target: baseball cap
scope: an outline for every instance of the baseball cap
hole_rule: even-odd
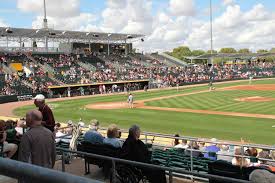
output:
[[[36,100],[38,100],[42,101],[45,100],[45,96],[41,94],[36,95],[33,99]]]

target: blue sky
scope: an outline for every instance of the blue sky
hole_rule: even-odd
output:
[[[209,0],[47,0],[47,8],[48,20],[50,27],[59,29],[89,31],[93,31],[127,33],[142,33],[146,35],[148,42],[142,44],[138,42],[137,46],[147,49],[158,50],[168,50],[180,45],[186,45],[192,48],[203,49],[207,49],[209,42]],[[254,50],[260,47],[265,48],[273,47],[275,40],[273,32],[275,32],[275,0],[212,0],[213,5],[214,33],[214,44],[217,48],[228,46],[239,48],[247,47]],[[0,26],[20,27],[29,28],[41,28],[43,8],[43,0],[0,0]]]

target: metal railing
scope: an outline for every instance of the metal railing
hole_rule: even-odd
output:
[[[72,183],[103,183],[101,182],[83,177],[77,176],[70,174],[50,169],[37,166],[30,164],[17,161],[8,159],[0,158],[0,174],[6,176],[28,182],[31,180],[37,182],[43,183],[56,182],[63,183],[61,182]]]
[[[203,178],[210,179],[208,178],[213,178],[217,180],[221,180],[226,181],[238,183],[249,183],[250,181],[243,180],[215,175],[213,175],[206,173],[201,173],[189,171],[179,168],[173,168],[160,166],[151,164],[133,161],[122,159],[106,156],[95,154],[77,151],[74,151],[62,148],[58,148],[56,149],[62,153],[62,171],[65,172],[65,153],[71,153],[81,157],[85,156],[87,157],[100,159],[104,160],[108,160],[112,162],[112,172],[116,172],[116,163],[121,163],[129,165],[131,165],[142,168],[151,168],[152,170],[156,169],[157,170],[161,170],[166,171],[169,177],[169,183],[173,183],[173,178],[175,175],[175,173],[177,173],[185,175],[190,175]],[[114,183],[116,179],[116,177],[115,176],[112,176]]]

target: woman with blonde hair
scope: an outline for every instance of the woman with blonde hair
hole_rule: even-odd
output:
[[[235,155],[237,156],[232,159],[232,164],[237,166],[246,167],[250,166],[250,162],[249,159],[241,157],[240,156],[245,154],[243,152],[242,154],[242,149],[239,147],[238,146],[235,150]]]
[[[119,128],[116,126],[118,125],[113,124],[109,125],[109,126],[107,130],[107,138],[104,139],[103,142],[105,144],[111,145],[117,148],[118,148],[122,147],[122,143],[119,139],[118,136],[119,138]]]

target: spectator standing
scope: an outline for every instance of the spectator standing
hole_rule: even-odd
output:
[[[42,125],[47,128],[51,131],[54,132],[55,125],[55,121],[52,110],[50,108],[45,102],[45,96],[41,94],[38,94],[34,99],[34,103],[38,109],[42,114]]]
[[[54,135],[51,131],[46,128],[42,126],[42,116],[41,112],[37,110],[32,110],[34,111],[29,111],[26,115],[26,121],[27,125],[30,129],[23,136],[21,140],[19,152],[19,160],[21,161],[48,168],[53,168],[55,163],[56,152],[55,147],[55,140]]]

